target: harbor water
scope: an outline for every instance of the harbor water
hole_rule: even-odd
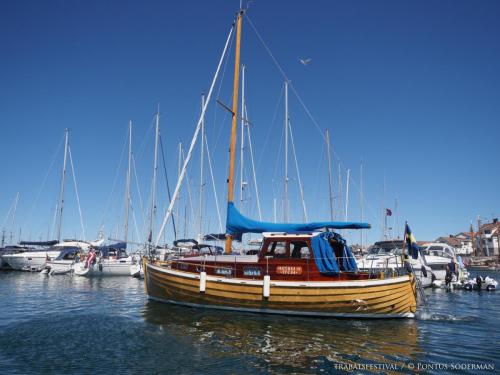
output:
[[[350,320],[303,318],[237,313],[181,307],[149,301],[146,297],[142,280],[125,277],[85,278],[74,276],[43,276],[38,273],[0,272],[0,374],[65,374],[69,373],[172,374],[295,373],[299,374],[340,373],[350,370],[356,373],[412,373],[417,370],[426,373],[494,373],[500,371],[500,290],[493,292],[426,290],[427,308],[421,310],[416,319],[390,320]],[[500,280],[500,272],[482,272]]]

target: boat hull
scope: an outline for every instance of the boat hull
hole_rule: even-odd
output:
[[[85,268],[85,263],[83,262],[76,263],[73,267],[74,274],[80,276],[94,277],[95,276],[131,276],[131,267],[134,263],[128,260],[123,262],[117,261],[104,261],[99,264],[95,264],[89,268]]]
[[[413,318],[416,310],[415,284],[413,276],[409,275],[387,279],[344,281],[312,282],[270,281],[268,297],[264,297],[265,281],[259,280],[229,278],[207,275],[204,283],[200,274],[178,271],[145,261],[145,288],[150,299],[189,306],[259,313],[328,317],[363,318]]]
[[[41,251],[37,252],[27,252],[16,254],[3,255],[3,260],[8,263],[11,268],[15,270],[27,271],[38,272],[42,270],[45,266],[47,262],[47,257],[54,258],[58,256],[60,252],[56,251],[44,252]]]

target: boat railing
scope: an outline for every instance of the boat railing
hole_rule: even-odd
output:
[[[195,266],[195,270],[191,269],[191,272],[195,271],[199,273],[204,272],[210,269],[218,276],[231,278],[236,277],[238,269],[237,266],[238,262],[237,259],[239,255],[230,260],[226,255],[224,258],[224,264],[207,264],[205,255],[194,262],[183,258],[174,258],[166,260],[156,260],[154,264],[171,269],[174,263],[176,269],[187,271],[190,266]],[[392,256],[386,259],[382,268],[379,264],[374,266],[373,259],[368,270],[369,278],[388,278],[406,275],[408,271],[401,262],[400,256],[394,254],[394,262]],[[269,261],[274,257],[266,256],[265,269],[263,269],[264,275],[269,275],[271,270]],[[300,258],[306,261],[305,270],[308,280],[310,277],[310,262],[311,258]],[[343,264],[344,259],[351,259],[348,257],[338,257],[336,259],[339,265]],[[289,263],[280,263],[272,262],[273,269],[281,265],[289,265]],[[342,273],[350,272],[344,270],[340,266],[339,278]],[[231,267],[226,264],[231,261],[235,262]],[[292,258],[274,258],[283,260]],[[217,261],[217,257],[214,257],[214,261]],[[259,263],[254,265],[258,267]]]

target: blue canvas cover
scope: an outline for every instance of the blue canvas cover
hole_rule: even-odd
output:
[[[284,232],[288,233],[305,232],[312,232],[316,230],[325,228],[336,229],[369,229],[371,225],[367,223],[347,222],[329,222],[293,223],[279,223],[261,222],[247,218],[238,211],[233,202],[229,202],[228,205],[227,210],[226,233],[233,235],[241,233]]]
[[[330,236],[329,237],[330,232],[325,232],[311,238],[311,245],[313,250],[315,262],[319,272],[323,274],[330,274],[328,275],[337,274],[340,272],[338,263],[331,247],[328,240],[329,240]]]
[[[340,270],[347,272],[352,272],[357,271],[357,264],[351,251],[345,240],[337,233],[331,232],[323,232],[311,238],[311,244],[313,251],[316,264],[320,273],[329,275],[338,274]],[[333,239],[342,246],[342,267],[339,267],[338,261],[331,246],[329,240]]]

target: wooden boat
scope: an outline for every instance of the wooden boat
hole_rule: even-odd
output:
[[[239,55],[241,31],[241,22],[244,12],[239,11],[236,22],[236,44],[229,173],[225,255],[218,255],[186,257],[168,261],[159,261],[152,258],[143,258],[146,292],[150,299],[189,306],[264,313],[332,317],[375,318],[396,318],[413,317],[417,307],[415,278],[411,273],[399,275],[381,272],[376,275],[358,271],[354,258],[343,238],[333,229],[362,229],[371,227],[367,223],[322,222],[291,224],[266,223],[249,219],[240,214],[234,205],[234,175],[237,113],[238,114]],[[258,255],[231,255],[233,236],[242,233],[263,233],[264,240]],[[157,244],[173,207],[192,149],[190,149],[157,239]],[[207,97],[191,147],[195,142],[199,127],[212,91],[215,77]]]
[[[364,272],[355,272],[341,271],[334,274],[326,275],[319,272],[311,247],[311,239],[322,234],[317,233],[302,234],[266,233],[260,254],[254,256],[228,255],[192,257],[166,262],[144,260],[146,290],[149,297],[156,300],[184,305],[255,312],[332,317],[359,317],[374,318],[397,317],[413,317],[416,310],[415,283],[413,275],[406,275],[386,277],[385,273],[371,274]],[[282,255],[276,252],[277,243],[284,244]],[[302,245],[302,253],[296,258],[295,248]],[[274,255],[270,255],[274,247]]]

